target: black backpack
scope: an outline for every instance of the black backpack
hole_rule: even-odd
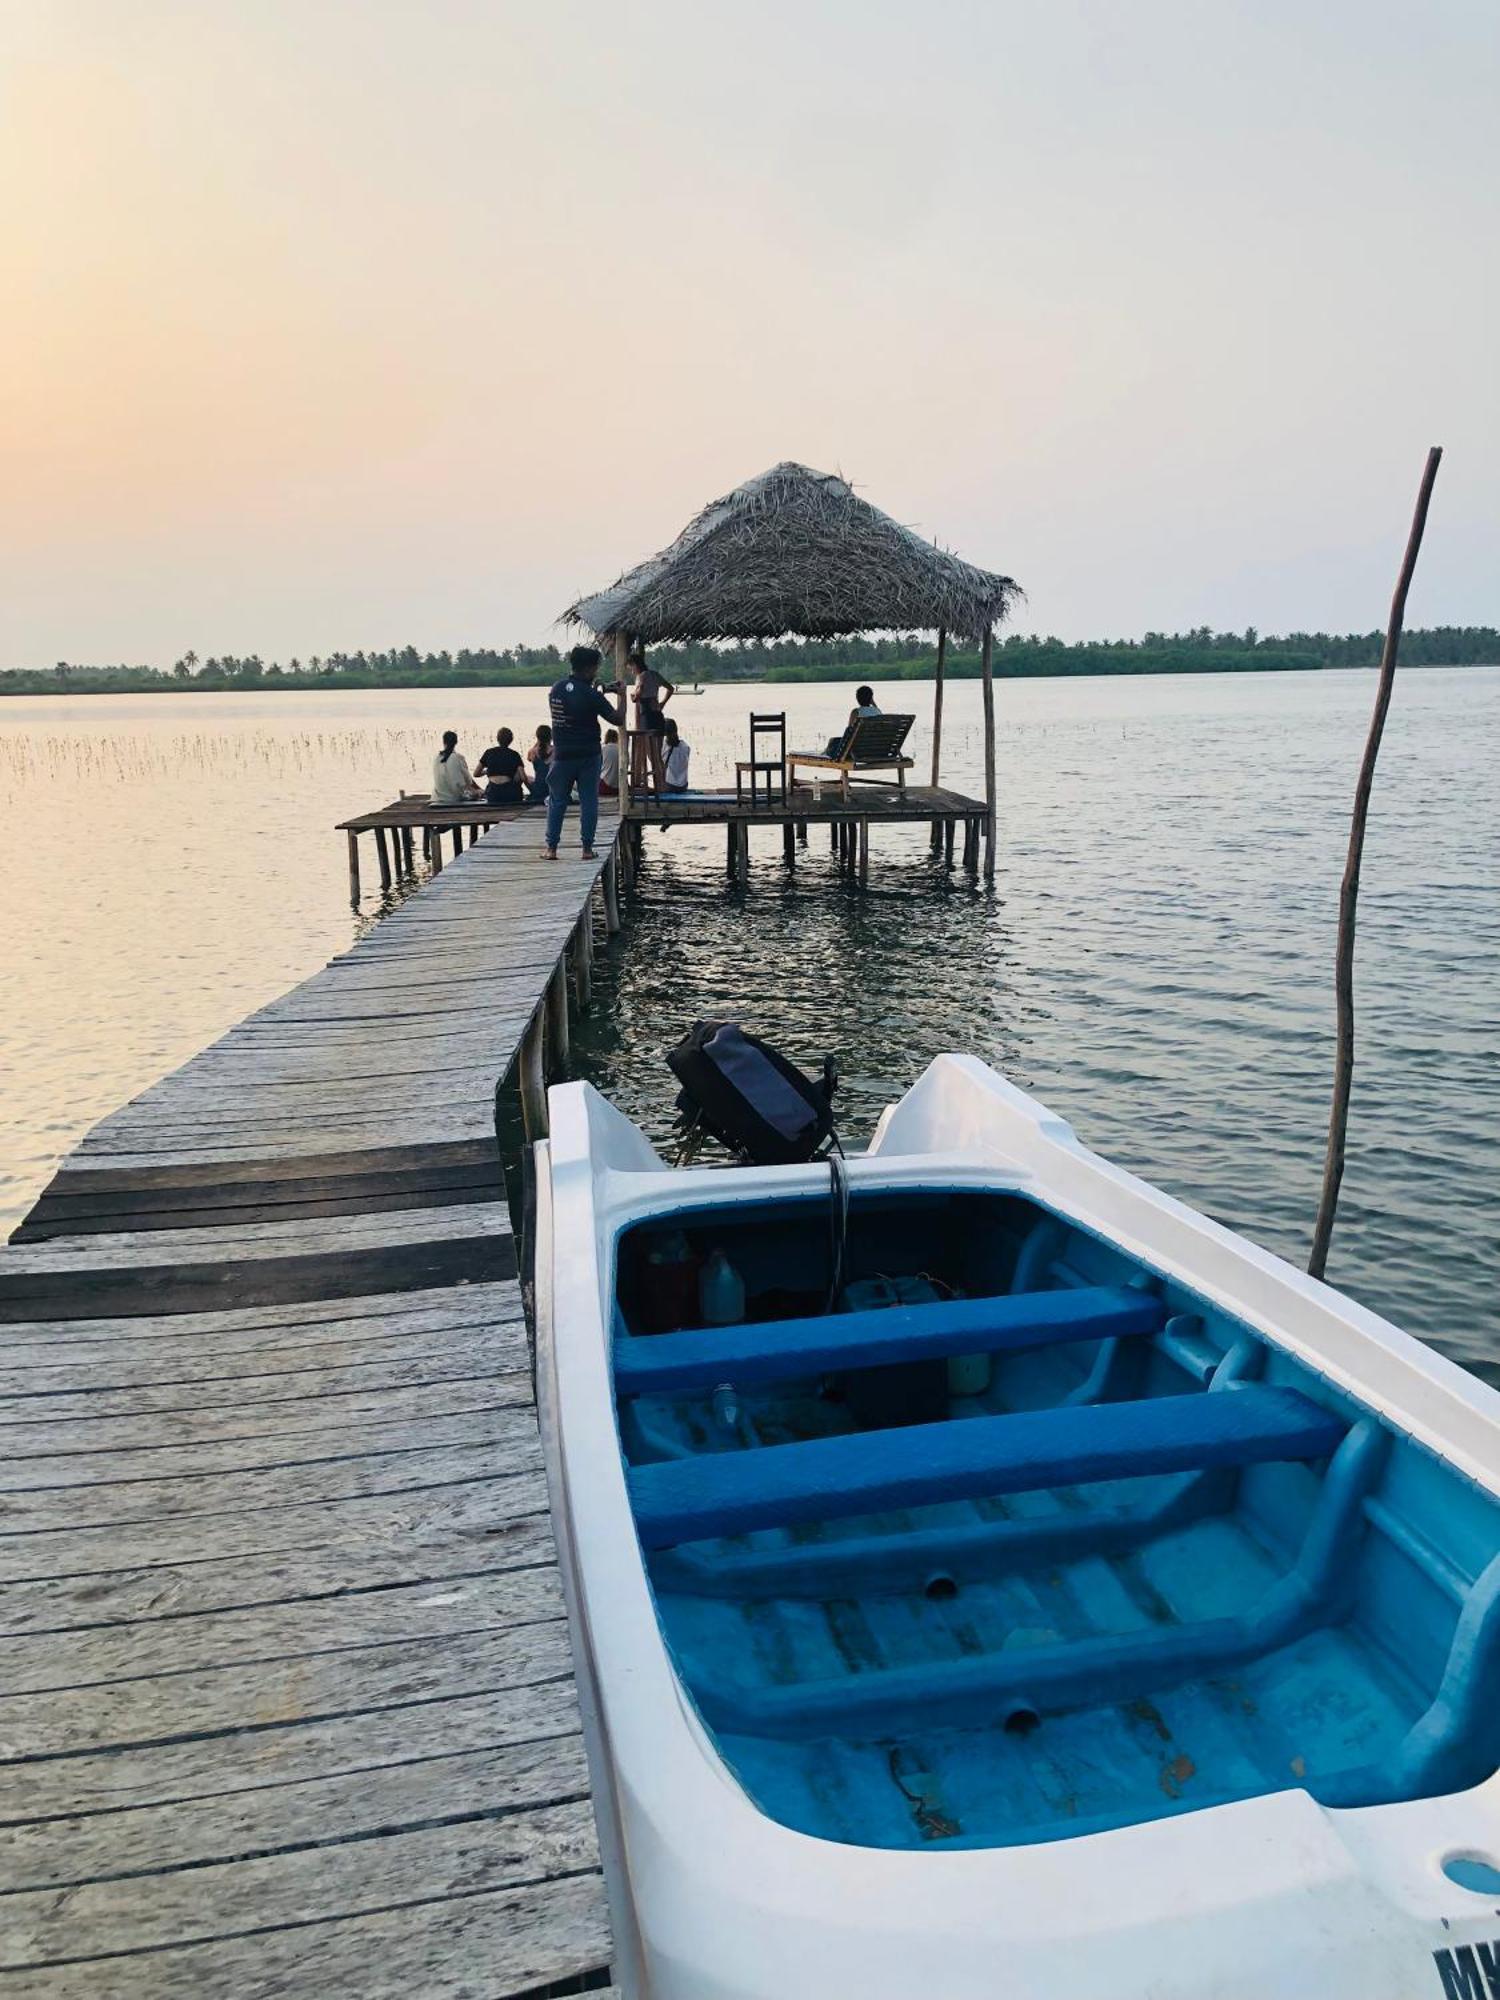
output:
[[[816,1085],[782,1054],[732,1023],[699,1022],[668,1055],[667,1062],[682,1086],[676,1103],[690,1134],[706,1131],[746,1163],[764,1165],[800,1163],[812,1159],[833,1137],[832,1097],[837,1084],[833,1059],[825,1057],[822,1081]]]

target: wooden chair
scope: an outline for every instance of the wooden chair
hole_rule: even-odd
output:
[[[884,715],[858,718],[849,725],[835,751],[787,753],[787,771],[793,783],[799,766],[838,774],[843,800],[848,801],[851,776],[881,770],[895,770],[899,789],[905,790],[905,773],[914,766],[914,760],[903,754],[904,745],[916,719],[910,715]]]
[[[743,804],[748,780],[749,803],[753,808],[759,801],[759,793],[763,786],[765,806],[786,802],[787,785],[786,714],[781,712],[750,714],[750,758],[736,762],[736,804]]]

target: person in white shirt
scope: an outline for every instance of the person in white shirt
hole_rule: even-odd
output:
[[[434,760],[430,803],[435,806],[454,806],[466,803],[478,794],[467,761],[457,750],[458,734],[450,730],[444,733],[442,748]]]
[[[675,719],[667,717],[663,719],[662,735],[665,760],[663,795],[685,793],[689,788],[689,771],[690,747],[680,736]]]
[[[619,789],[620,750],[618,732],[612,729],[605,732],[601,756],[600,797],[617,797]]]

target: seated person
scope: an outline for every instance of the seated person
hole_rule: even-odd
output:
[[[538,725],[534,742],[528,753],[527,762],[530,768],[529,797],[531,802],[545,802],[548,792],[548,778],[552,747],[552,730],[548,724]]]
[[[431,793],[431,805],[441,807],[463,805],[479,795],[466,761],[457,748],[458,734],[450,729],[443,734],[443,747],[434,760]]]
[[[663,795],[681,794],[689,791],[689,769],[690,747],[680,736],[676,721],[669,717],[663,719],[662,741],[665,758]]]
[[[599,789],[601,797],[617,797],[619,793],[620,748],[618,730],[611,729],[606,731],[601,754],[601,773]]]
[[[498,732],[496,743],[485,750],[478,764],[478,774],[488,779],[484,799],[488,805],[523,804],[525,796],[520,778],[525,766],[520,754],[515,751],[513,730],[502,727]]]
[[[856,700],[843,732],[839,737],[830,739],[824,754],[832,759],[842,755],[850,734],[857,722],[863,718],[880,716],[881,712],[875,702],[872,687],[862,684],[856,690]]]

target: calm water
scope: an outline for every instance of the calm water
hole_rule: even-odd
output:
[[[1326,674],[1016,683],[999,690],[1003,847],[993,896],[933,870],[924,834],[876,830],[867,892],[842,885],[817,831],[793,880],[782,872],[779,834],[753,842],[749,890],[726,891],[722,833],[653,835],[630,943],[605,966],[594,1023],[577,1041],[583,1070],[659,1136],[670,1130],[672,1086],[661,1055],[695,1017],[729,1013],[811,1063],[830,1047],[842,1060],[844,1132],[859,1137],[935,1051],[968,1047],[1042,1094],[1096,1148],[1296,1260],[1304,1258],[1321,1168],[1331,1054],[1330,960],[1347,810],[1374,677]],[[502,690],[7,701],[0,705],[0,817],[11,861],[0,999],[0,1098],[7,1120],[0,1216],[14,1221],[72,1141],[97,1118],[341,948],[378,907],[350,916],[338,818],[425,783],[435,733],[455,726],[472,758],[501,721],[525,732],[542,716],[541,696]],[[1329,1272],[1335,1281],[1466,1360],[1500,1364],[1500,1269],[1495,1196],[1500,1130],[1496,973],[1500,966],[1500,670],[1411,672],[1399,685],[1379,774],[1361,909],[1359,1052],[1348,1173]],[[677,709],[700,783],[723,779],[763,690],[716,688]],[[976,684],[949,688],[946,779],[978,790],[983,760]],[[777,688],[796,740],[819,741],[848,709],[848,687]],[[927,757],[930,688],[886,700],[918,711],[918,758]]]

